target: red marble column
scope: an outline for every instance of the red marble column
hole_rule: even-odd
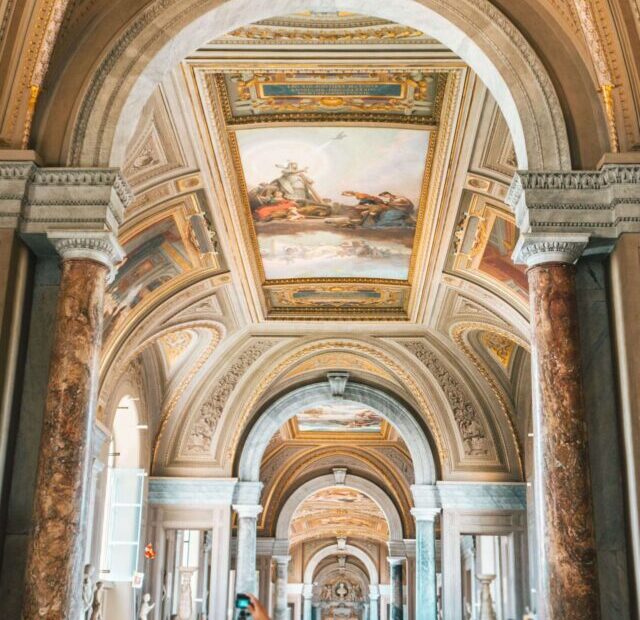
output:
[[[540,601],[546,612],[542,617],[548,620],[577,620],[594,619],[600,617],[592,504],[585,415],[583,400],[574,265],[566,263],[550,262],[533,266],[528,270],[531,310],[534,382],[537,378],[538,400],[534,414],[535,439],[537,447],[538,520],[542,535],[543,550]]]
[[[81,521],[83,498],[89,479],[89,445],[94,421],[105,290],[108,266],[94,260],[73,258],[63,261],[55,331],[45,412],[41,440],[34,510],[34,523],[27,567],[23,616],[25,620],[45,618],[65,620],[79,618],[83,563],[84,525]]]

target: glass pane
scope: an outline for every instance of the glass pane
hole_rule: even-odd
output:
[[[110,548],[110,557],[108,578],[113,581],[130,581],[136,568],[137,545],[112,545]]]
[[[139,474],[139,470],[118,470],[114,470],[115,496],[114,501],[119,504],[125,503],[130,504],[136,504],[140,502],[140,492],[143,479]]]
[[[139,507],[118,506],[120,507],[114,507],[113,517],[112,542],[122,542],[133,543],[137,542],[138,535]]]

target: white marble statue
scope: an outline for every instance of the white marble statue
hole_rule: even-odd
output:
[[[84,568],[82,591],[83,613],[82,619],[85,619],[91,609],[94,598],[94,588],[93,579],[94,569],[91,564],[86,564]]]
[[[155,606],[155,603],[150,603],[151,597],[149,593],[145,593],[143,596],[142,603],[139,611],[138,618],[140,620],[148,620],[148,616],[151,611]]]
[[[90,620],[103,620],[102,609],[104,590],[104,583],[100,581],[96,583],[95,590],[93,594],[92,611],[91,610]]]

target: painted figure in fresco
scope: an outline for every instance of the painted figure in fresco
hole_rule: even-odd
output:
[[[291,220],[302,219],[303,217],[299,212],[299,205],[295,202],[284,197],[283,192],[276,189],[271,198],[262,205],[256,208],[253,212],[254,217],[257,221],[266,222],[274,220],[283,219]]]
[[[314,182],[306,175],[307,169],[299,169],[297,162],[289,161],[286,166],[276,165],[281,171],[280,177],[272,181],[272,185],[277,185],[286,199],[291,200],[301,205],[314,204],[323,204],[323,200],[315,190],[313,186]]]
[[[415,222],[413,218],[415,207],[411,200],[403,196],[398,196],[386,191],[378,195],[384,200],[386,208],[380,215],[376,221],[377,226],[402,226],[413,225]]]

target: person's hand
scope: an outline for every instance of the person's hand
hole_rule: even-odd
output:
[[[250,611],[254,620],[270,620],[267,611],[256,597],[250,594],[247,596],[249,596],[251,603],[249,607],[249,611]]]

